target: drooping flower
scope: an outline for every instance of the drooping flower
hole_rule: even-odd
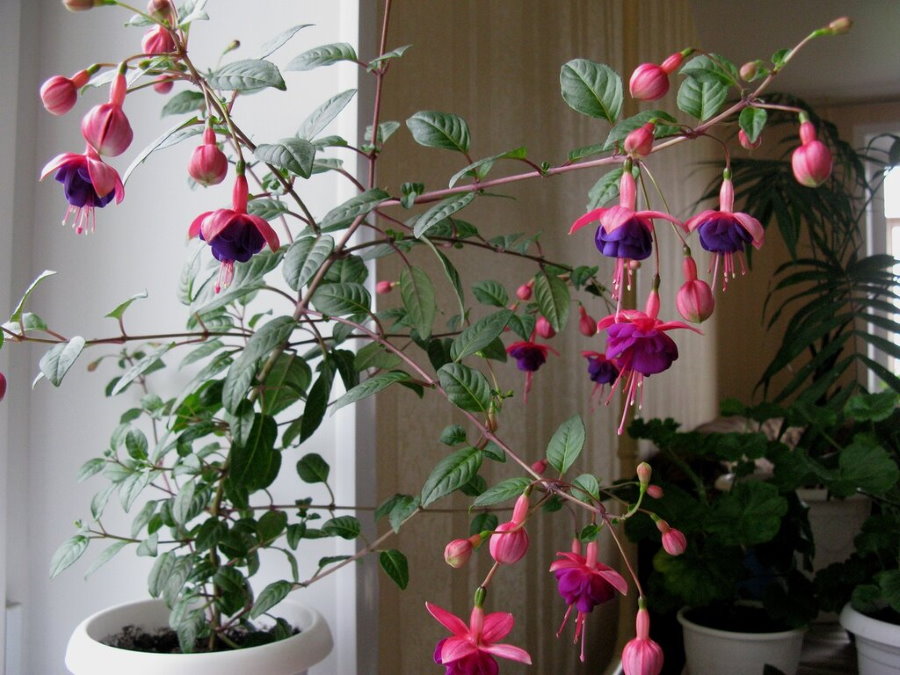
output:
[[[2,401],[5,396],[7,389],[7,380],[4,374],[0,371],[0,401]]]
[[[654,138],[655,123],[649,122],[628,133],[624,141],[623,146],[625,152],[633,157],[638,158],[645,157],[651,153]]]
[[[94,149],[87,146],[84,154],[66,153],[58,155],[45,165],[41,173],[41,180],[56,170],[55,179],[63,184],[65,195],[69,205],[63,220],[64,226],[72,216],[72,225],[77,234],[93,232],[95,228],[95,208],[103,208],[114,198],[117,204],[124,198],[124,187],[116,170],[103,162]]]
[[[161,25],[156,25],[146,31],[142,39],[142,51],[147,55],[155,55],[171,53],[176,51],[176,44],[169,30]]]
[[[651,255],[654,235],[653,219],[661,218],[680,225],[678,220],[666,213],[655,211],[635,211],[636,199],[636,184],[630,169],[630,162],[626,162],[619,186],[619,205],[606,208],[597,208],[583,215],[574,222],[569,231],[569,235],[587,225],[599,220],[599,225],[595,234],[595,245],[604,256],[617,258],[612,288],[613,297],[620,298],[620,291],[625,281],[626,269],[630,275],[629,261],[645,259]]]
[[[499,672],[499,667],[493,656],[504,658],[531,665],[531,657],[524,649],[497,641],[505,637],[513,629],[514,621],[511,613],[496,612],[485,615],[483,608],[479,606],[473,607],[468,626],[463,620],[446,610],[434,604],[426,602],[426,608],[433,617],[453,635],[437,642],[434,654],[434,661],[445,667],[445,675],[494,675]]]
[[[746,244],[751,244],[758,249],[763,245],[765,237],[764,229],[758,220],[743,212],[733,213],[734,190],[730,175],[730,171],[726,169],[720,191],[720,210],[706,210],[686,221],[683,225],[688,232],[699,231],[700,243],[705,250],[714,254],[712,278],[714,284],[721,264],[723,291],[727,284],[727,279],[736,275],[734,261],[735,254],[739,258],[742,274],[747,273],[743,260],[743,250]]]
[[[588,363],[588,371],[589,379],[595,383],[592,392],[591,397],[606,384],[611,384],[615,382],[619,375],[619,368],[613,361],[608,359],[605,355],[594,351],[582,351],[581,355],[587,359]]]
[[[40,92],[42,103],[47,111],[54,115],[62,115],[72,109],[77,102],[78,90],[89,81],[91,74],[90,70],[84,69],[69,78],[59,75],[52,76],[41,85]]]
[[[503,564],[513,564],[521,559],[527,551],[529,544],[529,538],[524,527],[529,505],[529,497],[524,494],[519,496],[516,502],[511,520],[500,524],[490,538],[489,543],[490,554],[496,562]]]
[[[481,544],[482,536],[478,533],[466,539],[457,539],[453,540],[446,545],[444,552],[444,559],[447,564],[454,568],[459,568],[465,565],[468,561],[473,551]]]
[[[233,190],[233,208],[205,212],[196,217],[189,227],[189,237],[198,236],[210,245],[214,257],[221,262],[220,272],[215,288],[217,292],[228,286],[233,278],[235,262],[246,262],[266,244],[274,251],[279,247],[278,236],[268,223],[260,217],[247,213],[248,185],[245,177],[241,172],[236,178]]]
[[[532,386],[533,373],[541,367],[546,361],[547,352],[550,351],[557,354],[556,350],[547,345],[536,343],[532,341],[519,341],[509,345],[506,349],[507,353],[516,360],[516,364],[518,369],[525,372],[526,378],[524,393],[524,399],[527,403],[527,396]]]
[[[597,322],[588,314],[583,306],[579,306],[579,310],[580,314],[578,327],[581,334],[587,337],[593,337],[597,331]]]
[[[676,296],[676,307],[683,318],[694,323],[701,323],[713,314],[715,303],[711,287],[704,281],[697,278],[697,270],[695,262],[686,246],[686,254],[683,261],[684,284],[680,288]]]
[[[649,638],[650,619],[648,609],[640,607],[636,616],[636,637],[629,641],[624,648],[622,654],[622,665],[624,675],[659,675],[662,669],[664,661],[663,651],[659,644]]]
[[[556,334],[556,332],[549,320],[543,316],[539,316],[536,321],[535,326],[535,332],[541,337],[545,339],[552,339]]]
[[[586,615],[592,611],[595,606],[611,600],[617,591],[623,595],[627,594],[628,585],[625,579],[615,570],[597,561],[598,547],[596,540],[589,542],[586,547],[585,555],[581,556],[581,542],[574,538],[571,552],[557,552],[558,560],[552,563],[549,569],[557,579],[559,593],[568,605],[562,624],[559,629],[557,637],[561,634],[573,609],[577,612],[574,642],[582,638],[580,659],[585,660],[584,625]]]
[[[616,388],[624,378],[625,396],[622,419],[618,431],[623,432],[627,408],[637,400],[640,406],[639,391],[645,377],[667,370],[678,357],[678,346],[665,332],[677,328],[685,328],[701,333],[698,329],[681,322],[663,322],[658,319],[659,293],[654,288],[648,296],[645,313],[638,310],[623,310],[599,320],[598,328],[607,332],[606,358],[615,361],[620,370],[612,389]]]
[[[682,554],[686,550],[687,542],[685,535],[679,530],[672,528],[664,519],[657,519],[656,524],[657,528],[661,534],[662,545],[664,550],[671,556],[677,556]]]
[[[199,145],[193,150],[188,169],[190,176],[197,182],[205,186],[215,185],[221,183],[227,174],[228,164],[227,158],[217,145],[215,131],[207,125],[203,133],[203,143]]]
[[[825,144],[817,139],[815,127],[809,120],[805,113],[801,113],[800,135],[801,145],[792,152],[791,159],[792,171],[797,181],[802,185],[814,188],[824,183],[830,176],[833,162],[831,153]]]
[[[669,75],[683,63],[684,57],[690,54],[691,50],[685,52],[677,52],[665,59],[662,64],[648,63],[640,64],[633,72],[629,81],[629,90],[633,98],[644,101],[652,101],[663,97],[669,91]]]
[[[100,155],[116,156],[125,151],[132,141],[133,133],[129,122],[122,108],[127,91],[127,83],[123,73],[119,71],[114,78],[110,88],[109,102],[100,104],[91,109],[83,118],[81,124],[81,131],[84,138]]]

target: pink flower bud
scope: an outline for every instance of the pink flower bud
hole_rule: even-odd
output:
[[[447,544],[444,551],[444,559],[447,564],[454,568],[460,568],[467,563],[473,550],[473,545],[469,539],[455,539]]]
[[[658,529],[661,533],[662,543],[663,548],[669,555],[676,556],[681,555],[685,551],[687,544],[685,535],[680,531],[674,528],[671,528],[665,520],[659,519],[656,523]]]
[[[525,301],[529,300],[532,296],[532,288],[533,282],[529,282],[518,287],[516,291],[516,295],[520,300]]]
[[[531,464],[531,468],[536,474],[542,475],[546,472],[548,467],[548,463],[546,459],[541,459]]]
[[[624,151],[633,157],[645,157],[651,153],[654,137],[655,124],[651,123],[647,123],[630,132],[626,137],[624,143]]]
[[[583,306],[580,307],[579,332],[580,332],[587,337],[593,337],[597,332],[597,321],[588,315]]]
[[[489,544],[489,551],[495,561],[502,564],[515,564],[526,554],[529,544],[528,534],[520,524],[509,521],[498,526],[490,537]]]
[[[794,150],[791,157],[791,162],[793,173],[797,181],[802,185],[815,188],[825,182],[830,177],[832,166],[832,156],[825,144],[817,140],[804,144]]]
[[[640,483],[644,485],[649,484],[652,474],[652,467],[646,462],[642,462],[636,467],[636,472]]]
[[[174,23],[174,11],[171,0],[149,0],[147,7],[147,14],[159,20],[168,22],[170,25]]]
[[[741,79],[747,82],[751,81],[759,74],[759,63],[756,61],[751,61],[742,65],[739,72]]]
[[[661,66],[651,63],[645,63],[638,66],[633,72],[629,81],[629,89],[632,97],[638,100],[649,101],[660,99],[668,92],[669,86],[668,74]]]
[[[227,174],[228,164],[227,156],[217,147],[215,133],[212,128],[208,127],[204,130],[203,143],[195,148],[192,154],[188,169],[190,176],[199,183],[206,186],[214,185],[222,182]]]
[[[710,317],[714,313],[715,302],[711,288],[708,283],[702,280],[697,279],[683,283],[676,296],[676,307],[681,316],[688,321],[695,323],[701,323]]]
[[[646,494],[655,499],[661,499],[664,495],[664,491],[660,486],[656,485],[650,485],[647,487]]]
[[[852,26],[852,20],[847,17],[841,17],[830,22],[828,27],[831,31],[833,35],[843,34],[849,31]]]
[[[122,105],[127,89],[127,84],[123,74],[119,72],[116,76],[110,89],[110,99],[108,103],[95,106],[82,118],[81,129],[84,139],[100,154],[115,156],[125,151],[133,139],[133,133],[129,122],[122,109]]]
[[[165,75],[161,75],[156,78],[152,87],[158,94],[168,94],[172,89],[174,84],[172,79]]]
[[[57,75],[50,78],[44,82],[40,89],[40,96],[45,109],[53,115],[62,115],[72,109],[77,101],[78,89],[86,84],[90,77],[88,70],[81,70],[70,78]]]
[[[555,336],[556,332],[548,320],[544,316],[539,316],[536,322],[535,329],[539,336],[545,339],[549,339]]]
[[[672,54],[662,62],[661,67],[667,74],[670,74],[681,66],[685,58],[686,54],[681,52],[677,52]],[[694,49],[688,49],[687,54],[691,53]]]
[[[643,607],[638,610],[636,618],[636,637],[628,642],[623,650],[622,657],[622,666],[624,675],[658,675],[662,671],[664,656],[662,648],[655,642],[649,638],[649,625],[650,619],[648,611]]]
[[[4,374],[0,371],[0,402],[4,399],[7,389],[7,380]]]
[[[511,522],[518,525],[524,523],[527,518],[529,505],[529,498],[527,494],[523,494],[518,497],[514,507],[513,514]]]
[[[101,5],[106,4],[104,0],[62,0],[64,6],[70,11],[85,11]]]
[[[388,281],[378,281],[375,288],[377,294],[381,294],[382,295],[390,293],[393,289],[396,282]]]
[[[738,139],[740,144],[744,149],[751,150],[756,149],[761,146],[762,142],[762,135],[758,136],[755,142],[751,142],[748,136],[742,128],[738,133]]]
[[[156,25],[148,30],[144,35],[142,41],[142,51],[148,55],[153,55],[171,53],[176,50],[176,44],[170,32],[164,27],[160,25]]]

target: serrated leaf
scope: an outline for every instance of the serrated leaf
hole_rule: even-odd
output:
[[[463,194],[450,197],[433,206],[421,215],[416,221],[413,232],[417,238],[424,236],[430,229],[450,216],[466,207],[475,199],[475,192],[469,192]]]
[[[50,566],[50,578],[53,579],[61,572],[76,562],[83,554],[88,547],[89,541],[87,536],[80,534],[69,538],[57,549],[51,559]]]
[[[272,87],[281,90],[286,90],[286,85],[277,67],[271,62],[261,59],[246,59],[227,64],[207,77],[208,83],[215,89],[231,91],[239,91],[243,93],[251,93]]]
[[[464,119],[454,114],[435,111],[419,111],[406,120],[406,124],[417,143],[426,147],[446,149],[464,153],[469,150],[470,138],[468,126]]]
[[[389,577],[397,584],[400,589],[404,589],[408,586],[409,579],[408,564],[406,556],[401,552],[395,549],[383,551],[379,554],[379,562],[382,568]]]
[[[568,318],[570,306],[570,296],[568,286],[562,280],[555,276],[540,273],[535,277],[533,291],[540,312],[550,323],[554,330],[558,333],[565,329]]]
[[[321,235],[317,238],[305,237],[297,240],[290,246],[285,254],[282,270],[285,280],[293,290],[298,291],[312,279],[323,263],[333,251],[335,241],[328,235]]]
[[[423,486],[421,494],[421,505],[425,507],[469,482],[477,473],[483,459],[482,451],[472,447],[468,447],[455,452],[441,460],[436,466]]]
[[[505,309],[482,318],[463,330],[461,334],[455,338],[451,346],[451,356],[454,361],[458,361],[485,348],[499,336],[503,333],[513,314],[511,310]]]
[[[531,483],[530,479],[523,477],[515,477],[504,480],[489,488],[473,500],[473,506],[485,506],[494,504],[518,497]]]
[[[41,373],[55,386],[59,386],[66,374],[85,347],[85,339],[76,335],[67,342],[57,344],[40,359],[39,366]]]
[[[310,140],[314,139],[348,104],[357,92],[356,88],[337,93],[315,109],[303,122],[297,132],[297,136]]]
[[[583,448],[585,437],[585,428],[580,415],[576,415],[561,424],[554,433],[547,447],[547,462],[563,475],[577,459]]]
[[[330,468],[326,460],[320,455],[316,453],[308,453],[297,462],[296,469],[299,476],[304,482],[313,484],[318,483],[326,483],[330,472]]]
[[[403,381],[407,381],[411,379],[409,375],[402,371],[392,371],[378,374],[366,380],[348,391],[332,404],[332,414],[337,410],[351,403],[364,399],[381,391],[392,384]]]
[[[371,305],[371,297],[367,289],[360,283],[328,283],[320,286],[312,296],[311,301],[316,310],[328,316],[339,316],[369,314]]]
[[[172,115],[181,114],[201,110],[205,107],[205,98],[203,94],[199,92],[191,90],[186,90],[178,93],[171,97],[162,108],[161,113],[161,117]]]
[[[442,387],[446,392],[449,399],[452,403],[463,410],[471,412],[487,413],[490,409],[492,397],[490,385],[482,373],[460,363],[448,363],[441,367],[437,373]]]
[[[254,156],[259,160],[303,178],[307,178],[311,176],[316,149],[309,141],[302,138],[285,138],[274,144],[259,144],[254,151]]]
[[[408,320],[421,339],[426,340],[431,336],[432,328],[436,312],[436,304],[434,288],[429,276],[417,266],[406,267],[401,271],[399,284],[402,301],[407,313]]]
[[[271,583],[264,588],[258,596],[250,612],[250,618],[255,619],[264,614],[281,602],[293,589],[293,585],[289,582],[283,580],[279,580]]]
[[[380,202],[389,199],[390,195],[383,190],[375,188],[366,191],[352,198],[328,212],[320,222],[320,229],[329,230],[338,229],[350,224],[357,217],[367,214],[376,208]]]
[[[758,139],[764,128],[767,120],[767,111],[761,108],[749,107],[741,111],[739,118],[739,124],[741,128],[747,136],[750,143],[755,143]]]
[[[617,120],[621,111],[623,100],[622,82],[620,76],[608,66],[583,59],[575,59],[563,65],[560,74],[560,81],[562,96],[566,103],[576,111],[592,117],[604,119],[612,123]]]
[[[304,71],[313,69],[320,66],[325,66],[344,61],[358,61],[357,53],[349,43],[333,43],[316,47],[306,51],[295,57],[287,64],[286,70],[297,71]]]
[[[679,88],[676,101],[678,108],[684,112],[702,121],[706,120],[713,116],[721,107],[728,95],[728,87],[717,78],[707,75],[698,75],[685,78]]]

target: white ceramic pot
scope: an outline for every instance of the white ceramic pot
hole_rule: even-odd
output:
[[[332,650],[333,644],[330,629],[322,616],[316,611],[289,600],[281,602],[273,612],[300,630],[298,634],[272,644],[225,652],[181,654],[164,654],[133,651],[104,645],[100,640],[116,633],[128,624],[152,630],[168,625],[168,609],[161,600],[145,600],[112,607],[90,616],[76,628],[68,643],[65,660],[67,668],[74,675],[243,675],[250,673],[270,675],[304,675],[307,669],[324,659]]]
[[[685,617],[686,609],[682,609],[677,616],[682,628],[688,671],[691,675],[760,675],[767,664],[775,667],[787,675],[794,675],[798,668],[805,628],[771,633],[744,633],[719,630],[694,623]]]
[[[857,653],[859,675],[895,675],[900,672],[900,626],[872,618],[855,610],[847,603],[840,615],[840,623],[848,631],[854,634]]]

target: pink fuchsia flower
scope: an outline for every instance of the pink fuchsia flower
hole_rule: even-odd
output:
[[[743,250],[746,244],[751,244],[758,249],[763,245],[765,237],[764,229],[758,220],[745,213],[733,213],[734,190],[730,175],[730,171],[726,169],[720,191],[720,210],[706,210],[686,221],[683,225],[688,232],[699,231],[700,244],[705,250],[714,254],[712,277],[715,284],[721,262],[723,291],[727,284],[727,278],[735,276],[734,256],[738,255],[741,265],[741,274],[747,273],[743,261]]]
[[[546,459],[541,459],[531,464],[531,469],[539,475],[543,475],[547,471],[548,463]]]
[[[629,641],[623,649],[622,658],[622,664],[624,675],[658,675],[662,670],[664,659],[663,651],[659,644],[650,639],[649,634],[650,617],[646,608],[640,607],[636,616],[636,637]]]
[[[444,552],[444,559],[447,564],[454,568],[459,568],[465,565],[468,561],[474,549],[480,545],[482,540],[481,534],[476,534],[466,539],[457,539],[453,540],[446,545]]]
[[[247,213],[248,185],[245,177],[241,172],[236,178],[233,190],[233,209],[220,209],[200,214],[191,224],[189,230],[189,237],[198,236],[210,245],[214,257],[221,262],[220,273],[215,287],[216,293],[228,286],[233,278],[235,262],[246,262],[266,244],[274,251],[279,248],[278,236],[268,223],[260,217]]]
[[[546,345],[537,343],[530,341],[518,341],[508,346],[506,350],[509,355],[516,360],[516,364],[518,369],[525,372],[526,379],[524,393],[524,399],[527,403],[527,397],[532,385],[533,373],[539,369],[546,361],[547,352],[549,351],[558,354],[555,349]]]
[[[531,665],[531,658],[527,651],[513,645],[496,642],[505,637],[512,629],[515,622],[511,613],[496,612],[485,615],[482,607],[477,606],[472,609],[468,626],[463,620],[437,605],[426,602],[426,608],[433,617],[453,635],[437,642],[434,654],[434,661],[445,667],[445,675],[494,675],[499,672],[499,667],[493,656],[504,658]]]
[[[630,169],[630,162],[626,162],[619,186],[619,205],[606,208],[597,208],[576,219],[569,231],[569,235],[589,224],[600,221],[595,234],[595,245],[604,256],[617,258],[613,282],[613,296],[619,298],[626,271],[630,274],[631,268],[628,263],[633,260],[639,261],[651,256],[654,233],[653,220],[659,218],[681,225],[678,221],[668,214],[656,211],[635,211],[636,197],[636,184]]]
[[[529,545],[529,539],[524,524],[528,514],[529,500],[528,496],[524,494],[519,496],[516,502],[511,520],[499,525],[491,536],[489,542],[490,553],[496,562],[503,564],[513,564],[519,561],[526,553]]]
[[[645,63],[638,66],[633,72],[629,81],[629,90],[633,98],[644,101],[653,101],[661,98],[669,91],[669,75],[683,63],[684,57],[690,53],[689,49],[686,53],[679,52],[671,55],[659,65],[652,63]]]
[[[553,338],[556,334],[556,332],[549,320],[543,316],[539,316],[536,321],[535,328],[535,332],[541,337],[545,339]]]
[[[132,141],[133,133],[129,122],[122,109],[123,104],[127,90],[127,83],[123,72],[118,72],[115,77],[110,88],[109,102],[94,107],[83,118],[81,124],[81,131],[84,138],[100,155],[116,156],[125,151]]]
[[[626,137],[623,146],[626,153],[635,158],[645,157],[651,153],[654,137],[655,123],[649,122],[630,132]]]
[[[585,660],[584,625],[586,615],[592,611],[595,606],[611,600],[617,591],[623,595],[627,594],[628,586],[624,578],[615,570],[597,561],[598,547],[596,540],[587,543],[585,555],[581,556],[581,542],[576,538],[572,544],[572,552],[557,552],[558,559],[552,563],[549,570],[557,579],[559,593],[568,605],[562,624],[556,636],[561,634],[573,609],[577,611],[574,643],[581,637],[582,641],[580,659]]]
[[[759,148],[762,143],[762,135],[758,136],[755,141],[751,141],[749,137],[742,128],[738,133],[738,139],[741,146],[747,150],[753,150]]]
[[[85,11],[101,5],[107,4],[107,0],[63,0],[63,5],[70,11]]]
[[[80,71],[69,78],[59,75],[52,76],[44,82],[40,89],[40,96],[45,109],[53,115],[62,115],[72,109],[77,102],[78,90],[89,81],[91,73],[88,69]]]
[[[161,75],[154,79],[152,87],[154,91],[160,94],[167,94],[172,90],[174,82],[168,75]]]
[[[597,331],[597,324],[596,320],[589,316],[583,306],[579,306],[579,310],[580,314],[578,328],[579,328],[579,332],[587,337],[593,337]]]
[[[801,116],[800,133],[801,145],[792,152],[791,159],[792,171],[797,181],[802,185],[815,188],[822,184],[829,178],[832,168],[832,155],[826,145],[817,139],[815,128],[803,112]]]
[[[656,525],[661,534],[662,544],[664,550],[671,556],[677,556],[683,554],[687,546],[687,541],[685,535],[679,530],[670,527],[666,521],[662,519],[657,519]]]
[[[683,318],[694,323],[701,323],[712,315],[715,307],[715,303],[711,287],[704,281],[698,279],[696,264],[688,249],[683,261],[684,284],[680,288],[676,296],[676,307]]]
[[[95,208],[104,208],[114,197],[117,204],[124,198],[124,187],[116,170],[104,163],[94,149],[88,146],[84,154],[66,153],[57,156],[45,165],[41,174],[41,180],[55,170],[55,179],[62,184],[69,205],[62,223],[66,225],[71,215],[73,228],[77,234],[93,232],[95,228]]]
[[[519,300],[525,301],[529,300],[532,296],[533,281],[530,281],[525,284],[520,285],[516,291],[516,295]]]
[[[161,25],[156,25],[148,30],[144,35],[142,39],[142,50],[145,55],[155,55],[171,53],[176,51],[176,44],[170,31]]]
[[[7,389],[7,380],[4,374],[0,371],[0,402],[4,399]]]
[[[397,283],[398,282],[386,281],[378,281],[375,288],[377,294],[387,294],[391,292]]]
[[[209,186],[221,183],[227,174],[228,164],[227,158],[217,145],[215,131],[208,126],[204,129],[203,138],[203,143],[194,149],[188,167],[188,172],[195,181],[205,186]]]

